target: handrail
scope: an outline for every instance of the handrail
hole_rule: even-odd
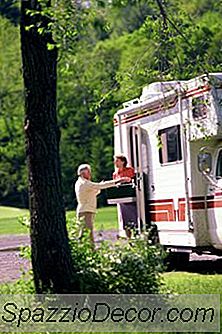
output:
[[[218,184],[211,175],[210,175],[206,172],[202,171],[202,173],[207,180],[208,180],[211,185],[221,190],[222,190],[222,186],[218,186]]]

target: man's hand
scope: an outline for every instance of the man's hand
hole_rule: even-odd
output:
[[[131,183],[131,178],[129,177],[121,177],[120,180],[121,183]]]

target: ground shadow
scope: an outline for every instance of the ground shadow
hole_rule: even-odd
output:
[[[217,259],[198,260],[189,261],[189,263],[185,268],[177,270],[173,270],[175,271],[195,273],[204,274],[212,274],[210,275],[217,274],[222,274],[222,258],[215,258]]]

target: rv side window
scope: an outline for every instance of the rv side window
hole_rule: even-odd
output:
[[[219,153],[217,163],[216,173],[216,177],[217,179],[222,178],[222,149]]]
[[[158,132],[158,136],[160,141],[159,158],[161,164],[183,160],[182,159],[181,141],[180,134],[180,126],[178,125],[161,130]]]

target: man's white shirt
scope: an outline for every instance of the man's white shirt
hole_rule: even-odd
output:
[[[100,183],[93,182],[84,178],[80,176],[77,181],[75,185],[75,190],[78,204],[77,209],[77,215],[83,212],[87,212],[96,213],[97,203],[97,196],[103,188],[104,189],[105,189],[116,186],[117,180],[106,181],[98,182]]]

